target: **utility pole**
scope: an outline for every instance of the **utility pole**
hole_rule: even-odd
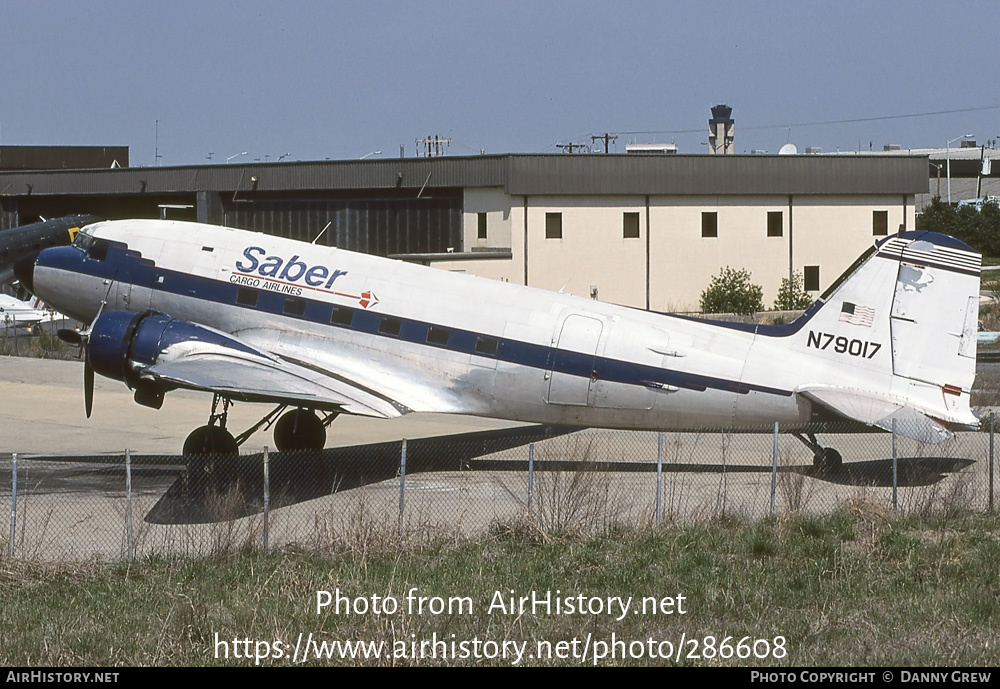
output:
[[[154,156],[154,166],[159,166],[159,161],[162,156],[158,152],[158,135],[159,121],[157,118],[155,121],[155,133]]]
[[[444,150],[453,140],[440,137],[436,135],[433,137],[428,136],[426,139],[416,139],[415,143],[419,145],[423,145],[425,150],[424,157],[439,157],[444,155]]]
[[[575,143],[571,142],[566,144],[557,144],[556,147],[560,149],[565,153],[571,154],[585,149],[589,151],[589,146],[583,143]]]
[[[618,136],[617,134],[612,134],[606,133],[602,135],[591,135],[592,143],[594,142],[603,140],[604,148],[604,153],[607,154],[609,153],[609,143],[617,140]]]

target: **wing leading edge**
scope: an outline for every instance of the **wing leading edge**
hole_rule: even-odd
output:
[[[262,352],[257,354],[235,353],[227,348],[199,343],[183,353],[144,369],[142,375],[158,382],[166,382],[180,387],[217,393],[233,399],[255,402],[280,402],[370,417],[390,418],[402,415],[409,410],[393,401],[333,375],[320,375],[313,369],[275,358]]]

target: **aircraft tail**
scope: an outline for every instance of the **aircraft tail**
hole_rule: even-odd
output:
[[[858,260],[801,318],[791,346],[816,362],[817,380],[795,389],[809,400],[838,414],[927,442],[941,442],[951,436],[950,428],[979,426],[968,404],[975,375],[981,256],[964,243],[944,235],[926,232],[906,232],[884,239]]]

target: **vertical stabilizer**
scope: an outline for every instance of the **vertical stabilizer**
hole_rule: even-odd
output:
[[[981,256],[964,243],[948,236],[926,232],[905,232],[881,241],[859,261],[805,313],[792,346],[816,362],[817,383],[802,385],[797,391],[847,417],[890,429],[894,420],[916,430],[909,432],[897,425],[897,432],[924,440],[948,437],[948,425],[975,425],[979,422],[968,406],[975,372]]]

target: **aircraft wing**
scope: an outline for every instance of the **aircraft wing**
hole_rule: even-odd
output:
[[[156,380],[191,389],[218,393],[233,399],[241,399],[250,402],[284,402],[366,416],[389,418],[402,415],[407,410],[376,393],[331,375],[323,375],[301,366],[265,355],[255,356],[233,356],[232,351],[206,351],[200,346],[197,351],[143,369],[143,377],[150,376]]]
[[[952,432],[935,419],[907,404],[904,400],[875,392],[827,385],[808,385],[797,388],[796,392],[814,402],[847,418],[886,430],[925,443],[937,444],[952,438]]]
[[[128,363],[133,381],[164,390],[179,387],[215,393],[250,402],[277,402],[360,415],[387,418],[403,415],[410,409],[385,395],[336,373],[277,356],[240,338],[201,325],[172,319],[164,314],[153,313],[136,315],[122,312],[107,312],[98,319],[90,336],[88,357],[95,362],[95,369],[104,375],[107,367],[120,366],[120,331],[124,328],[134,333]]]
[[[283,402],[318,408],[333,409],[351,414],[384,418],[399,416],[404,412],[393,402],[345,381],[330,377],[321,377],[298,366],[280,361],[263,361],[232,357],[227,354],[201,353],[180,359],[155,365],[144,370],[144,375],[182,387],[222,394],[230,398],[258,402]]]

